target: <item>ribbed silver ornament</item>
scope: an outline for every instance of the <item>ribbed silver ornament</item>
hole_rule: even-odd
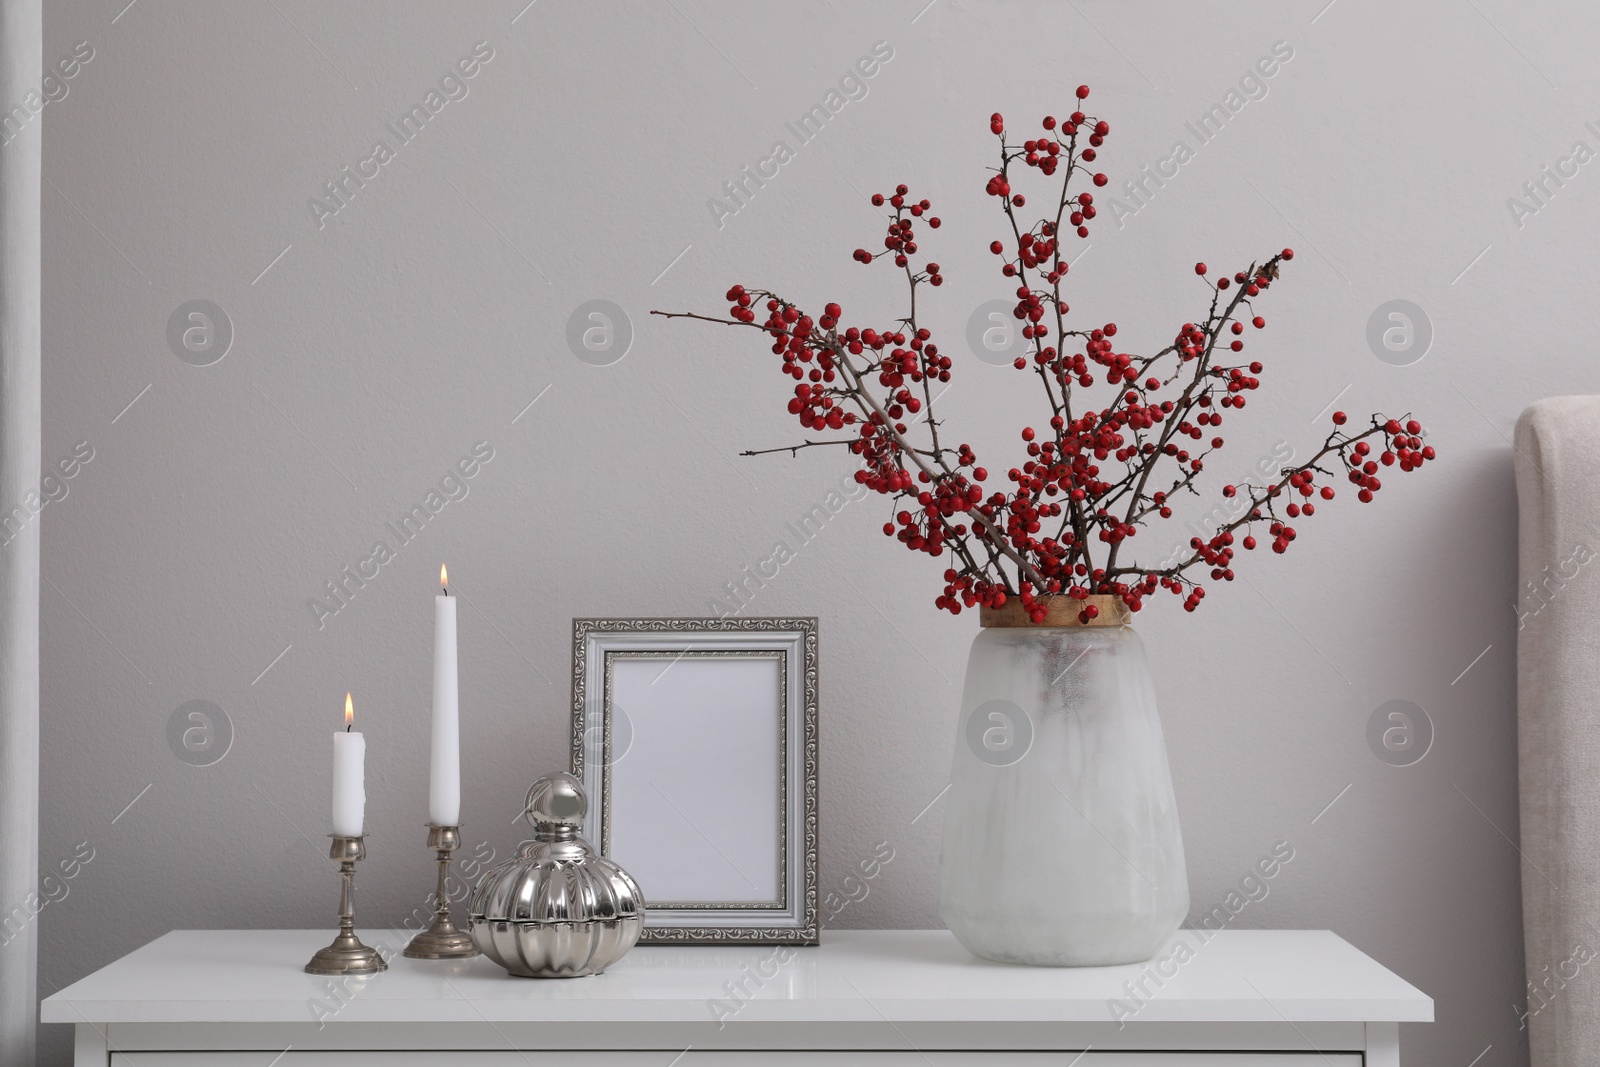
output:
[[[528,792],[525,817],[534,829],[534,838],[522,844],[516,857],[489,868],[480,878],[469,900],[469,933],[478,950],[514,975],[526,977],[578,977],[600,973],[630,950],[638,940],[643,927],[644,898],[636,882],[614,862],[597,854],[578,834],[588,805],[580,782],[571,774],[559,773],[541,777]]]

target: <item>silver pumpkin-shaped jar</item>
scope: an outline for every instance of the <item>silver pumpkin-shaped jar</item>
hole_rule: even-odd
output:
[[[534,829],[534,839],[523,843],[516,857],[489,868],[480,878],[469,900],[469,934],[479,950],[513,975],[538,978],[587,976],[601,972],[635,946],[642,932],[645,901],[635,881],[619,866],[598,854],[578,835],[588,805],[580,782],[571,774],[559,773],[541,777],[528,792],[525,817]]]

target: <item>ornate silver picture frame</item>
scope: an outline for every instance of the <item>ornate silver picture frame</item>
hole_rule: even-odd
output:
[[[616,860],[639,882],[647,903],[642,942],[813,944],[819,939],[817,864],[818,804],[817,619],[795,618],[574,619],[571,742],[571,770],[582,782],[590,802],[583,835],[601,853]]]

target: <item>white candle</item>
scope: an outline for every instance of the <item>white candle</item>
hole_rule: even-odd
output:
[[[459,704],[456,623],[456,599],[447,594],[447,570],[442,565],[440,579],[443,590],[436,598],[429,812],[430,823],[439,826],[459,826],[460,804]]]
[[[334,756],[332,802],[332,816],[333,834],[341,836],[360,836],[363,832],[365,796],[364,783],[365,740],[362,733],[349,730],[353,719],[353,703],[351,697],[347,692],[345,713],[346,729],[334,734]]]

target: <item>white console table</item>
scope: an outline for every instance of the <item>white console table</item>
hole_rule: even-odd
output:
[[[174,931],[43,1001],[42,1022],[76,1024],[76,1067],[356,1067],[369,1064],[468,1067],[940,1067],[995,1063],[1015,1067],[1235,1067],[1246,1050],[1251,1067],[1399,1067],[1398,1023],[1433,1020],[1432,999],[1328,931],[1288,931],[1182,931],[1151,965],[1055,970],[1004,966],[973,958],[946,931],[827,931],[820,946],[805,948],[640,946],[602,976],[567,980],[514,979],[484,959],[435,963],[392,956],[387,973],[341,982],[305,975],[301,969],[328,931]],[[363,941],[387,952],[406,943],[400,931],[362,931]]]

